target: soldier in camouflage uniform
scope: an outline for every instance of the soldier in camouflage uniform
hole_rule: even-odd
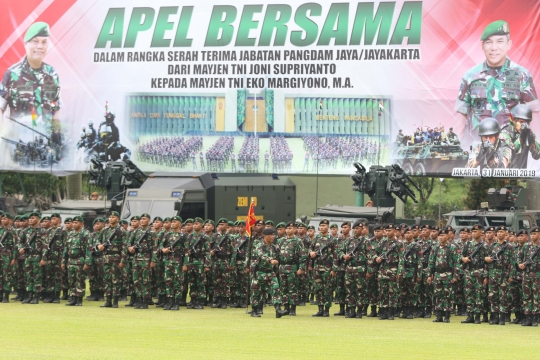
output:
[[[29,215],[29,227],[22,233],[18,243],[18,250],[20,254],[26,254],[25,264],[26,284],[26,289],[29,296],[23,300],[23,304],[39,304],[39,294],[42,290],[41,280],[42,282],[43,266],[47,265],[43,258],[46,258],[48,251],[47,244],[41,236],[41,230],[38,226],[40,218],[39,214],[34,212]]]
[[[366,274],[368,303],[371,305],[371,313],[366,316],[369,317],[376,317],[380,314],[377,313],[377,306],[379,305],[378,274],[378,267],[374,265],[374,261],[371,255],[368,261],[368,273]],[[381,225],[375,225],[374,230],[374,236],[368,239],[368,247],[371,252],[380,242],[384,237],[384,227]],[[363,236],[368,237],[369,235],[369,227],[365,226],[363,232]]]
[[[69,295],[68,280],[67,268],[64,270],[62,270],[62,274],[61,287],[63,292],[63,296],[59,299],[62,300],[68,300]],[[72,218],[68,217],[64,220],[64,224],[66,233],[66,238],[72,230]]]
[[[9,296],[12,285],[13,277],[13,273],[15,270],[17,256],[16,245],[17,238],[15,234],[15,230],[12,225],[13,217],[10,213],[5,213],[1,218],[2,227],[0,229],[0,297],[3,297],[1,301],[3,303],[9,303]]]
[[[512,162],[509,167],[512,168],[523,169],[527,169],[528,156],[530,154],[532,158],[536,160],[540,159],[540,144],[531,128],[532,114],[531,108],[524,104],[517,104],[512,110],[512,115],[510,123],[503,127],[499,137],[505,141],[509,145],[513,152],[512,158]]]
[[[399,293],[397,278],[397,271],[399,259],[402,254],[403,250],[400,243],[395,237],[394,232],[396,228],[394,224],[387,224],[384,230],[384,236],[381,240],[372,250],[373,270],[369,272],[377,271],[378,283],[380,315],[380,320],[394,320],[394,315],[397,308]]]
[[[532,77],[528,70],[510,60],[506,55],[512,45],[510,38],[510,30],[507,22],[503,20],[498,20],[486,26],[481,37],[482,47],[486,57],[486,61],[468,70],[463,77],[454,109],[465,118],[465,127],[470,140],[481,122],[488,118],[495,118],[501,127],[507,125],[510,119],[510,112],[517,104],[527,104],[538,107],[538,100]]]
[[[119,213],[115,211],[111,211],[109,218],[109,227],[104,229],[101,238],[101,242],[96,246],[95,251],[99,251],[103,253],[103,272],[105,289],[106,301],[101,307],[110,308],[117,308],[122,284],[122,269],[125,265],[126,259],[125,247],[126,243],[126,232],[119,224]]]
[[[523,290],[523,307],[525,315],[525,318],[522,324],[524,326],[538,326],[538,320],[540,312],[540,268],[539,264],[540,260],[540,228],[536,227],[531,229],[530,238],[531,236],[531,242],[525,244],[523,250],[520,252],[519,257],[516,262],[519,270],[523,272],[523,278],[522,282]]]
[[[345,307],[347,292],[345,288],[345,262],[340,259],[338,259],[336,275],[334,279],[335,281],[335,285],[334,289],[335,293],[335,302],[339,304],[340,308],[339,312],[335,313],[334,312],[334,316],[345,316]],[[341,226],[341,235],[336,234],[335,236],[332,227],[331,232],[333,237],[337,244],[337,247],[340,248],[344,243],[348,241],[350,237],[351,223],[349,222],[344,222]],[[331,225],[334,226],[337,231],[337,225],[333,224]]]
[[[467,318],[460,323],[469,323],[480,324],[480,316],[484,309],[485,288],[484,285],[487,281],[487,268],[484,259],[488,255],[487,248],[483,242],[481,237],[483,229],[481,225],[474,225],[471,230],[472,240],[467,241],[463,247],[461,255],[459,271],[462,275],[464,280],[464,291],[466,306]]]
[[[448,243],[448,231],[445,229],[440,229],[438,239],[439,243],[433,246],[429,259],[428,269],[429,275],[426,282],[430,283],[433,282],[434,287],[433,300],[436,317],[435,322],[450,322],[450,316],[453,306],[453,284],[458,280],[457,275],[459,262],[457,250],[454,245]]]
[[[499,138],[500,131],[500,127],[495,118],[485,118],[479,127],[479,134],[481,137],[481,142],[472,150],[466,167],[473,168],[477,167],[494,169],[497,168],[508,168],[512,162],[512,150],[505,141]]]
[[[184,274],[182,270],[185,251],[184,247],[186,239],[186,235],[180,232],[182,220],[179,216],[175,216],[171,219],[171,231],[167,233],[161,243],[157,254],[162,257],[165,265],[164,274],[166,297],[166,301],[164,306],[164,310],[179,310],[179,303],[183,292],[184,280]]]
[[[299,277],[299,287],[300,297],[298,305],[303,307],[309,299],[309,272],[307,271]],[[297,236],[301,241],[305,251],[308,252],[310,244],[310,239],[307,235],[307,226],[301,222],[297,222]],[[308,263],[310,260],[308,257],[306,260],[306,270]]]
[[[352,225],[354,237],[347,237],[338,247],[336,261],[343,263],[345,275],[344,283],[346,294],[347,307],[345,315],[346,318],[362,318],[363,307],[368,303],[367,294],[367,285],[366,276],[368,268],[368,260],[370,256],[369,241],[363,235],[363,228],[368,225],[361,221],[357,221]]]
[[[96,218],[93,222],[93,233],[89,234],[89,245],[91,248],[91,263],[87,272],[88,276],[90,291],[91,295],[86,298],[87,301],[98,301],[103,299],[103,253],[98,251],[93,250],[97,245],[101,243],[101,236],[104,225],[104,220],[101,218]]]
[[[458,275],[458,281],[454,285],[455,302],[457,308],[456,315],[461,316],[467,315],[466,310],[467,305],[465,300],[464,287],[465,281],[463,272],[459,270]],[[454,240],[454,235],[450,236],[451,243],[455,245],[458,250],[461,254],[464,248],[464,247],[469,240],[469,234],[470,230],[467,228],[462,228],[459,232],[459,238],[456,240]],[[448,230],[452,227],[447,226]]]
[[[209,239],[202,231],[203,220],[200,218],[195,218],[193,225],[193,232],[188,235],[185,245],[185,253],[183,271],[187,277],[190,289],[191,304],[187,307],[193,309],[202,309],[206,301],[205,284],[206,286],[206,273],[210,271],[211,260],[210,259]]]
[[[419,304],[419,299],[418,288],[416,284],[422,282],[422,263],[421,250],[414,240],[413,234],[413,230],[409,228],[404,228],[404,239],[405,239],[403,256],[400,257],[398,266],[397,277],[400,284],[403,310],[403,317],[407,319],[413,319],[413,315],[416,308]]]
[[[212,258],[214,282],[214,296],[215,304],[212,305],[212,308],[217,308],[226,309],[231,295],[232,277],[233,270],[235,269],[236,253],[234,248],[232,236],[227,231],[228,222],[225,218],[218,221],[218,231],[214,236],[213,246],[210,251],[210,254]]]
[[[49,242],[48,238],[51,230],[50,216],[42,216],[40,220],[39,226],[41,231],[41,236],[44,242],[44,243],[48,244]],[[45,290],[48,282],[47,266],[48,254],[47,258],[43,258],[45,264],[42,269],[42,278],[41,282],[43,289],[40,295],[40,300],[48,299],[47,303],[51,301],[48,294]]]
[[[529,245],[533,244],[537,246],[539,245],[538,241],[540,238],[540,228],[534,227],[531,231],[531,238],[534,238],[534,243],[528,244],[529,239],[529,235],[526,230],[520,230],[517,235],[517,244],[515,249],[516,265],[515,271],[513,277],[516,280],[511,283],[511,294],[512,304],[516,316],[512,324],[522,324],[527,321],[525,312],[530,305],[534,305],[534,293],[531,287],[524,285],[529,285],[534,287],[535,279],[530,277],[530,273],[526,276],[527,267],[523,265],[523,268],[519,267],[520,263],[524,263],[525,253],[529,251]],[[529,309],[529,313],[532,321],[532,313]],[[523,291],[527,288],[527,294]],[[537,254],[534,258],[538,258]]]
[[[129,302],[123,306],[130,307],[134,307],[137,302],[137,296],[135,292],[133,281],[133,276],[131,275],[133,270],[133,256],[128,256],[126,261],[125,272],[127,275],[127,281],[125,282],[126,294],[129,294],[131,297]],[[125,237],[129,240],[140,226],[140,217],[136,215],[131,217],[130,222],[130,227]]]
[[[288,314],[281,309],[281,302],[279,284],[275,273],[274,268],[279,263],[278,256],[278,251],[273,242],[275,238],[275,230],[272,228],[265,228],[262,233],[264,237],[263,241],[258,243],[252,250],[252,257],[255,261],[251,261],[249,270],[252,275],[251,284],[252,293],[251,300],[252,307],[251,317],[261,317],[265,294],[270,294],[276,311],[276,319]]]
[[[242,308],[247,306],[246,299],[247,294],[248,278],[245,269],[245,263],[248,249],[249,237],[246,232],[246,226],[245,221],[238,221],[238,234],[234,239],[234,243],[236,254],[235,265],[236,279],[234,292],[236,300],[235,308]]]
[[[318,306],[318,312],[312,315],[315,317],[329,317],[329,310],[332,305],[332,301],[333,279],[337,270],[336,263],[336,253],[337,243],[328,232],[329,226],[329,221],[324,219],[319,222],[319,234],[316,235],[311,244],[309,255],[311,262],[310,266],[313,270],[314,292],[315,292]]]
[[[59,77],[55,69],[50,65],[43,62],[48,50],[49,24],[38,22],[31,25],[24,36],[26,55],[20,62],[10,67],[4,75],[0,87],[0,119],[3,118],[5,110],[9,105],[11,118],[20,119],[25,125],[32,126],[35,122],[32,116],[36,116],[38,130],[50,132],[52,121],[60,119],[59,115],[62,104]],[[32,132],[21,127],[16,130],[18,138],[23,132],[30,136],[34,137]]]
[[[73,223],[73,230],[66,239],[62,257],[62,270],[67,268],[68,274],[68,282],[71,296],[69,301],[65,306],[82,306],[82,299],[86,286],[85,282],[86,278],[86,270],[90,269],[91,261],[91,246],[89,240],[89,233],[83,228],[84,224],[84,219],[80,216],[75,216],[72,221]]]
[[[281,242],[277,245],[278,251],[280,287],[285,312],[289,315],[296,316],[296,307],[299,301],[299,277],[305,273],[306,267],[307,254],[301,240],[295,236],[296,224],[292,221],[285,224],[286,237],[281,238]]]
[[[431,318],[433,307],[433,293],[434,291],[433,284],[426,281],[429,276],[428,265],[429,267],[429,258],[432,250],[436,243],[431,237],[432,227],[427,224],[422,226],[422,229],[420,233],[421,239],[417,241],[417,245],[421,248],[422,264],[423,270],[422,275],[421,290],[419,289],[421,311],[418,317]]]
[[[59,213],[53,213],[51,216],[51,222],[52,226],[45,240],[48,244],[49,250],[48,255],[46,260],[47,264],[44,269],[45,277],[44,287],[45,295],[44,303],[60,303],[60,292],[62,277],[62,271],[61,267],[63,251],[66,238],[66,232],[61,227],[61,218]]]
[[[146,213],[141,215],[140,224],[140,228],[132,234],[131,238],[127,241],[125,257],[129,256],[133,257],[133,269],[132,273],[135,292],[139,302],[133,307],[136,309],[148,309],[152,299],[152,292],[151,271],[155,268],[157,255],[158,233],[152,230],[150,224],[151,216]]]
[[[492,315],[492,319],[489,325],[505,325],[505,314],[509,309],[508,289],[509,283],[513,281],[512,276],[515,262],[513,245],[509,243],[505,240],[508,229],[506,226],[499,226],[497,229],[497,241],[489,248],[488,255],[484,258],[488,265],[488,299]]]
[[[151,293],[152,296],[158,296],[158,301],[155,305],[158,307],[163,307],[165,303],[166,296],[164,274],[164,259],[156,257],[156,266],[152,270],[150,275]],[[157,243],[155,244],[156,248],[159,248],[164,239],[166,232],[166,230],[163,225],[165,221],[162,217],[156,216],[152,223],[152,230],[155,234]],[[153,305],[152,299],[149,303],[149,305]]]

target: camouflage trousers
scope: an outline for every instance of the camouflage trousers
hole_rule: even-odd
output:
[[[377,273],[374,273],[370,278],[366,280],[367,282],[367,300],[370,305],[375,306],[379,304],[378,280],[378,276]]]
[[[11,266],[11,257],[10,253],[4,252],[0,255],[0,291],[11,291],[13,276],[12,272],[15,270],[15,266]]]
[[[16,261],[15,268],[12,274],[12,279],[13,277],[12,283],[15,288],[18,289],[22,290],[26,288],[26,284],[25,263],[25,259],[17,259]]]
[[[332,304],[333,281],[331,276],[330,269],[318,270],[318,269],[313,271],[314,291],[318,305],[323,305],[327,308],[331,308]]]
[[[152,283],[152,291],[153,293],[157,293],[159,295],[166,295],[165,274],[164,276],[165,270],[165,262],[162,260],[158,260],[154,269],[153,270],[154,276],[155,276]]]
[[[119,266],[120,262],[116,259],[114,255],[105,255],[103,258],[103,278],[105,294],[107,296],[120,296],[122,276],[121,268]]]
[[[299,301],[299,280],[300,276],[296,274],[299,268],[295,265],[280,265],[279,270],[279,280],[280,288],[282,299],[282,304],[298,305]]]
[[[423,272],[422,279],[421,283],[418,284],[419,289],[418,291],[420,298],[420,302],[419,306],[426,308],[429,307],[433,306],[433,300],[434,288],[433,283],[431,284],[427,283],[427,279],[429,276],[427,275],[427,269],[425,269],[426,271]]]
[[[334,288],[335,296],[339,304],[344,304],[346,303],[347,291],[345,285],[345,279],[346,275],[344,270],[340,270],[336,272],[336,276],[334,278]]]
[[[523,310],[525,314],[540,314],[540,273],[536,272],[524,272],[523,275],[522,287],[523,291]]]
[[[103,282],[103,272],[102,257],[93,257],[91,266],[87,273],[88,278],[90,287],[90,291],[93,293],[97,291],[102,291],[104,287]]]
[[[193,301],[193,299],[205,300],[206,298],[205,286],[207,277],[202,263],[195,263],[188,266],[188,271],[185,275],[190,289],[190,297]]]
[[[458,281],[454,283],[453,283],[454,303],[456,304],[460,304],[460,305],[465,303],[464,296],[464,279],[462,275],[458,275]]]
[[[248,284],[248,277],[245,271],[244,265],[244,261],[237,261],[236,266],[236,271],[234,285],[234,295],[238,298],[244,301],[246,297]]]
[[[266,296],[267,293],[271,295],[273,304],[281,304],[279,284],[276,276],[274,272],[266,273],[258,271],[253,275],[251,282],[251,303],[253,307],[262,307],[265,301],[263,300]]]
[[[300,276],[299,277],[299,291],[301,295],[307,299],[309,295],[309,277],[308,272],[306,272]]]
[[[42,282],[41,284],[43,273],[43,268],[39,264],[41,259],[39,255],[28,255],[25,260],[26,287],[27,292],[42,292]]]
[[[71,296],[82,297],[84,293],[86,288],[86,284],[85,282],[86,278],[86,274],[83,268],[83,264],[78,265],[76,264],[68,264],[67,268],[68,274],[68,286],[69,292]]]
[[[213,277],[214,281],[213,286],[213,290],[214,298],[222,297],[229,298],[231,297],[232,277],[233,271],[228,269],[228,259],[216,259],[214,263],[214,268]]]
[[[522,311],[523,295],[523,287],[522,285],[523,281],[520,277],[520,279],[515,278],[509,285],[508,293],[509,301],[509,307],[508,312],[514,312],[514,313]]]
[[[214,294],[214,274],[215,270],[213,264],[210,268],[210,271],[206,272],[205,275],[206,278],[205,283],[205,290],[206,296],[213,296]]]
[[[61,270],[62,272],[61,283],[61,287],[62,289],[67,291],[68,289],[68,278],[67,267],[65,270]]]
[[[413,277],[407,277],[402,279],[400,283],[400,297],[399,302],[400,306],[419,306],[420,302],[418,291],[418,285],[417,287],[416,277],[412,276]]]
[[[508,281],[509,275],[500,271],[501,270],[492,269],[489,274],[488,287],[488,299],[490,307],[490,311],[494,313],[504,313],[509,311],[509,300],[508,295],[509,283]]]
[[[129,260],[125,263],[125,267],[121,269],[121,291],[125,291],[126,294],[130,294],[133,293],[132,280],[132,276],[130,276],[132,268],[132,265],[130,260]]]
[[[433,302],[434,310],[439,311],[452,311],[454,302],[453,289],[453,285],[451,281],[453,277],[451,272],[444,272],[442,273],[435,273],[433,277]]]
[[[395,308],[398,306],[399,288],[396,275],[397,271],[396,269],[386,269],[381,267],[378,272],[378,283],[379,303],[379,307],[384,308]]]
[[[365,269],[357,267],[348,267],[344,273],[345,303],[350,307],[366,305],[368,303],[367,292],[367,282],[365,276]]]
[[[148,259],[138,259],[133,261],[133,268],[132,272],[135,294],[139,297],[145,299],[150,299],[152,294],[151,270]]]
[[[164,264],[164,276],[163,280],[166,297],[174,298],[178,301],[181,297],[184,290],[184,274],[182,271],[182,261],[173,257],[169,258],[166,257],[163,262]]]
[[[43,286],[43,290],[47,292],[58,292],[61,290],[62,272],[60,262],[61,262],[59,254],[53,254],[49,253],[47,263],[44,267],[43,271],[44,277]]]
[[[485,311],[484,303],[485,295],[485,288],[483,284],[483,276],[480,270],[465,270],[464,279],[464,294],[467,312],[472,313],[481,313]]]

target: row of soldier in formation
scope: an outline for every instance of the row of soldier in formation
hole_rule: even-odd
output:
[[[61,288],[67,289],[68,306],[81,306],[88,276],[92,300],[107,298],[102,306],[116,308],[122,295],[131,294],[131,301],[125,305],[144,310],[154,303],[152,297],[158,297],[157,306],[171,311],[187,303],[188,288],[191,301],[187,308],[202,309],[206,304],[221,308],[246,306],[245,298],[252,304],[251,317],[260,316],[267,301],[274,305],[277,317],[296,314],[296,307],[310,300],[319,306],[315,317],[327,317],[334,300],[341,308],[335,315],[343,315],[347,318],[360,318],[364,315],[391,320],[398,316],[408,319],[436,315],[435,322],[449,322],[451,313],[468,316],[462,323],[506,324],[512,311],[516,316],[512,323],[537,327],[539,312],[540,285],[535,280],[540,272],[538,261],[540,229],[522,230],[516,234],[504,226],[483,228],[478,225],[460,230],[458,240],[450,227],[438,229],[430,226],[383,225],[375,226],[371,237],[369,225],[360,221],[341,223],[341,235],[337,225],[324,220],[320,222],[317,235],[314,227],[297,222],[279,223],[256,221],[249,237],[243,221],[231,222],[221,218],[217,223],[199,218],[183,220],[178,216],[163,219],[145,214],[131,218],[131,225],[119,220],[119,214],[113,211],[107,220],[95,219],[93,233],[85,231],[82,217],[67,219],[63,228],[59,214],[42,217],[37,213],[15,219],[9,214],[3,215],[0,233],[2,302],[9,302],[8,295],[13,286],[23,303],[58,302]],[[370,304],[372,313],[366,315]]]

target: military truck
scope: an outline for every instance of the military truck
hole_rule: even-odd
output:
[[[84,220],[84,227],[87,229],[92,229],[92,222],[98,217],[107,217],[111,210],[115,208],[111,201],[101,201],[79,200],[67,200],[57,204],[52,204],[50,209],[42,212],[42,216],[49,216],[53,213],[59,213],[63,222],[67,217],[72,218],[75,216],[82,216]]]
[[[471,227],[478,224],[484,227],[505,225],[516,231],[523,229],[528,230],[533,227],[540,225],[540,211],[532,210],[525,210],[526,202],[526,189],[521,186],[509,186],[501,189],[490,188],[487,193],[487,202],[481,203],[481,209],[477,210],[461,211],[454,211],[443,215],[448,218],[448,224],[455,229],[457,234],[464,227]]]
[[[393,162],[400,166],[408,175],[420,176],[442,174],[446,173],[451,173],[453,168],[465,167],[468,160],[468,152],[463,150],[460,146],[437,142],[432,144],[423,144],[404,146],[399,146],[394,149],[393,158]]]
[[[31,208],[29,208],[27,203],[17,198],[13,197],[0,197],[0,210],[5,213],[10,213],[14,216],[21,215],[26,214],[24,213],[34,210]]]

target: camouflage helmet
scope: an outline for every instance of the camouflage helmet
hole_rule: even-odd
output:
[[[83,139],[86,137],[86,133],[87,132],[83,131],[80,136],[82,140]]]
[[[480,124],[478,130],[479,135],[482,136],[496,135],[496,134],[500,133],[501,129],[499,124],[497,120],[494,118],[485,118]]]
[[[532,111],[530,107],[524,104],[517,104],[512,110],[512,116],[515,118],[523,119],[524,120],[531,121],[532,119]]]

